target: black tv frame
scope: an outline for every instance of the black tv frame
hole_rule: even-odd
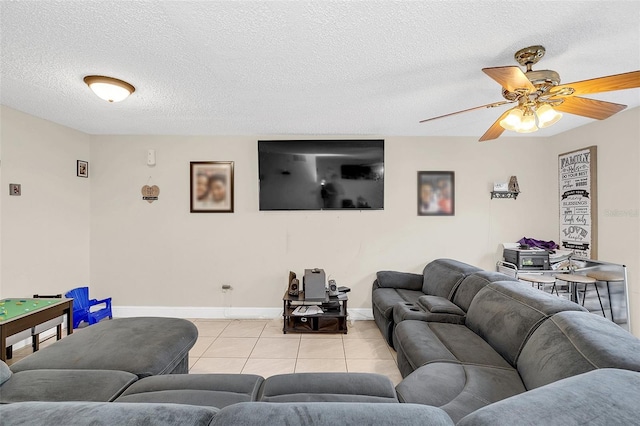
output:
[[[381,143],[383,169],[386,158],[385,155],[385,139],[289,139],[275,139],[273,140],[258,140],[258,144],[259,192],[258,199],[259,207],[259,211],[271,212],[296,211],[337,211],[341,212],[348,211],[379,211],[384,210],[385,198],[384,175],[384,170],[382,176],[382,207],[358,207],[322,208],[263,208],[261,205],[261,191],[262,193],[260,155],[261,151],[260,146],[263,143],[281,142],[286,143],[313,143],[318,144],[327,143],[331,144],[348,143]]]

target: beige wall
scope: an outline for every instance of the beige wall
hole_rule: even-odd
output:
[[[598,223],[599,231],[598,256],[599,260],[623,264],[628,267],[628,279],[631,314],[631,323],[634,333],[640,337],[640,171],[640,107],[621,113],[605,121],[595,122],[549,139],[550,145],[556,163],[558,154],[597,144],[598,180]],[[556,203],[555,214],[560,215]]]
[[[89,135],[4,107],[0,108],[0,139],[2,146],[1,189],[1,213],[0,217],[2,260],[0,296],[5,297],[29,296],[34,293],[51,294],[89,283],[89,222],[90,180],[76,177],[76,160],[89,160]],[[22,196],[18,197],[8,195],[8,183],[22,183]]]
[[[117,305],[272,307],[279,308],[289,269],[302,273],[305,268],[322,267],[341,285],[351,286],[350,308],[370,308],[370,286],[377,270],[388,269],[420,272],[428,260],[449,256],[493,270],[498,243],[528,236],[552,239],[557,235],[557,221],[553,209],[539,207],[555,203],[555,164],[550,159],[548,142],[544,139],[504,139],[480,145],[475,138],[386,138],[386,203],[384,211],[307,212],[258,212],[257,136],[238,137],[94,136],[91,142],[92,167],[91,232],[91,283],[102,293],[108,290]],[[189,161],[235,160],[235,214],[189,214]],[[417,170],[453,170],[456,174],[456,217],[418,217],[416,212]],[[507,179],[517,174],[523,194],[516,200],[491,200],[489,195],[493,182]],[[150,204],[141,200],[140,189],[150,178],[160,189],[159,201]],[[146,165],[146,149],[156,149],[157,165],[151,168]],[[225,295],[220,291],[223,284],[233,285],[232,293]]]
[[[200,313],[220,307],[248,307],[244,312],[250,316],[253,308],[278,308],[289,268],[301,273],[304,268],[323,266],[340,284],[352,287],[350,307],[366,310],[370,307],[370,285],[376,270],[391,269],[419,272],[427,261],[437,257],[453,257],[492,270],[499,242],[516,240],[524,235],[547,239],[558,239],[557,153],[598,144],[600,259],[628,265],[633,323],[640,324],[640,175],[640,108],[551,138],[504,138],[480,145],[474,138],[420,138],[386,137],[386,210],[369,212],[258,212],[257,137],[90,136],[2,106],[0,117],[1,171],[0,220],[2,260],[0,296],[10,297],[38,292],[57,292],[90,282],[94,296],[113,296],[115,306],[176,307],[201,307]],[[189,160],[232,160],[236,162],[236,214],[189,214]],[[420,170],[452,170],[456,172],[456,217],[417,217],[416,212],[416,172]],[[517,200],[489,200],[492,181],[505,180],[513,174],[517,175],[523,192]],[[140,188],[150,180],[161,188],[160,201],[150,204],[141,200]],[[75,160],[91,160],[89,180],[75,177]],[[23,197],[8,197],[8,182],[23,183]],[[146,149],[157,150],[157,167],[146,166]],[[223,295],[220,285],[231,284],[235,290]]]

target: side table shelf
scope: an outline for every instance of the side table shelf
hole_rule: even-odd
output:
[[[298,306],[309,306],[318,305],[318,302],[305,302],[304,294],[302,291],[299,296],[292,296],[285,292],[283,299],[283,334],[292,333],[338,333],[347,334],[348,330],[347,313],[347,299],[339,299],[336,297],[328,297],[328,302],[339,302],[339,310],[329,310],[321,314],[300,316],[292,314]]]

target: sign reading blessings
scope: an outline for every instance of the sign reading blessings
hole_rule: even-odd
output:
[[[559,192],[560,214],[560,243],[561,249],[574,251],[576,258],[597,259],[597,170],[596,166],[597,158],[597,147],[594,146],[559,155]]]

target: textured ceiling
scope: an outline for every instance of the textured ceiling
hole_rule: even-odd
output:
[[[326,1],[271,2],[209,1],[0,1],[1,69],[0,102],[4,105],[92,134],[244,134],[303,134],[480,136],[505,108],[478,111],[419,125],[418,120],[500,100],[500,87],[480,71],[482,67],[514,65],[513,53],[521,47],[542,43],[547,49],[547,55],[534,69],[558,70],[564,83],[640,69],[640,1],[572,1],[552,2],[462,1],[458,2]],[[138,88],[134,95],[120,104],[108,104],[92,94],[81,79],[87,74],[102,74],[124,79]],[[636,107],[640,105],[640,88],[592,97]],[[533,135],[548,136],[589,123],[589,119],[566,115],[558,124]]]

